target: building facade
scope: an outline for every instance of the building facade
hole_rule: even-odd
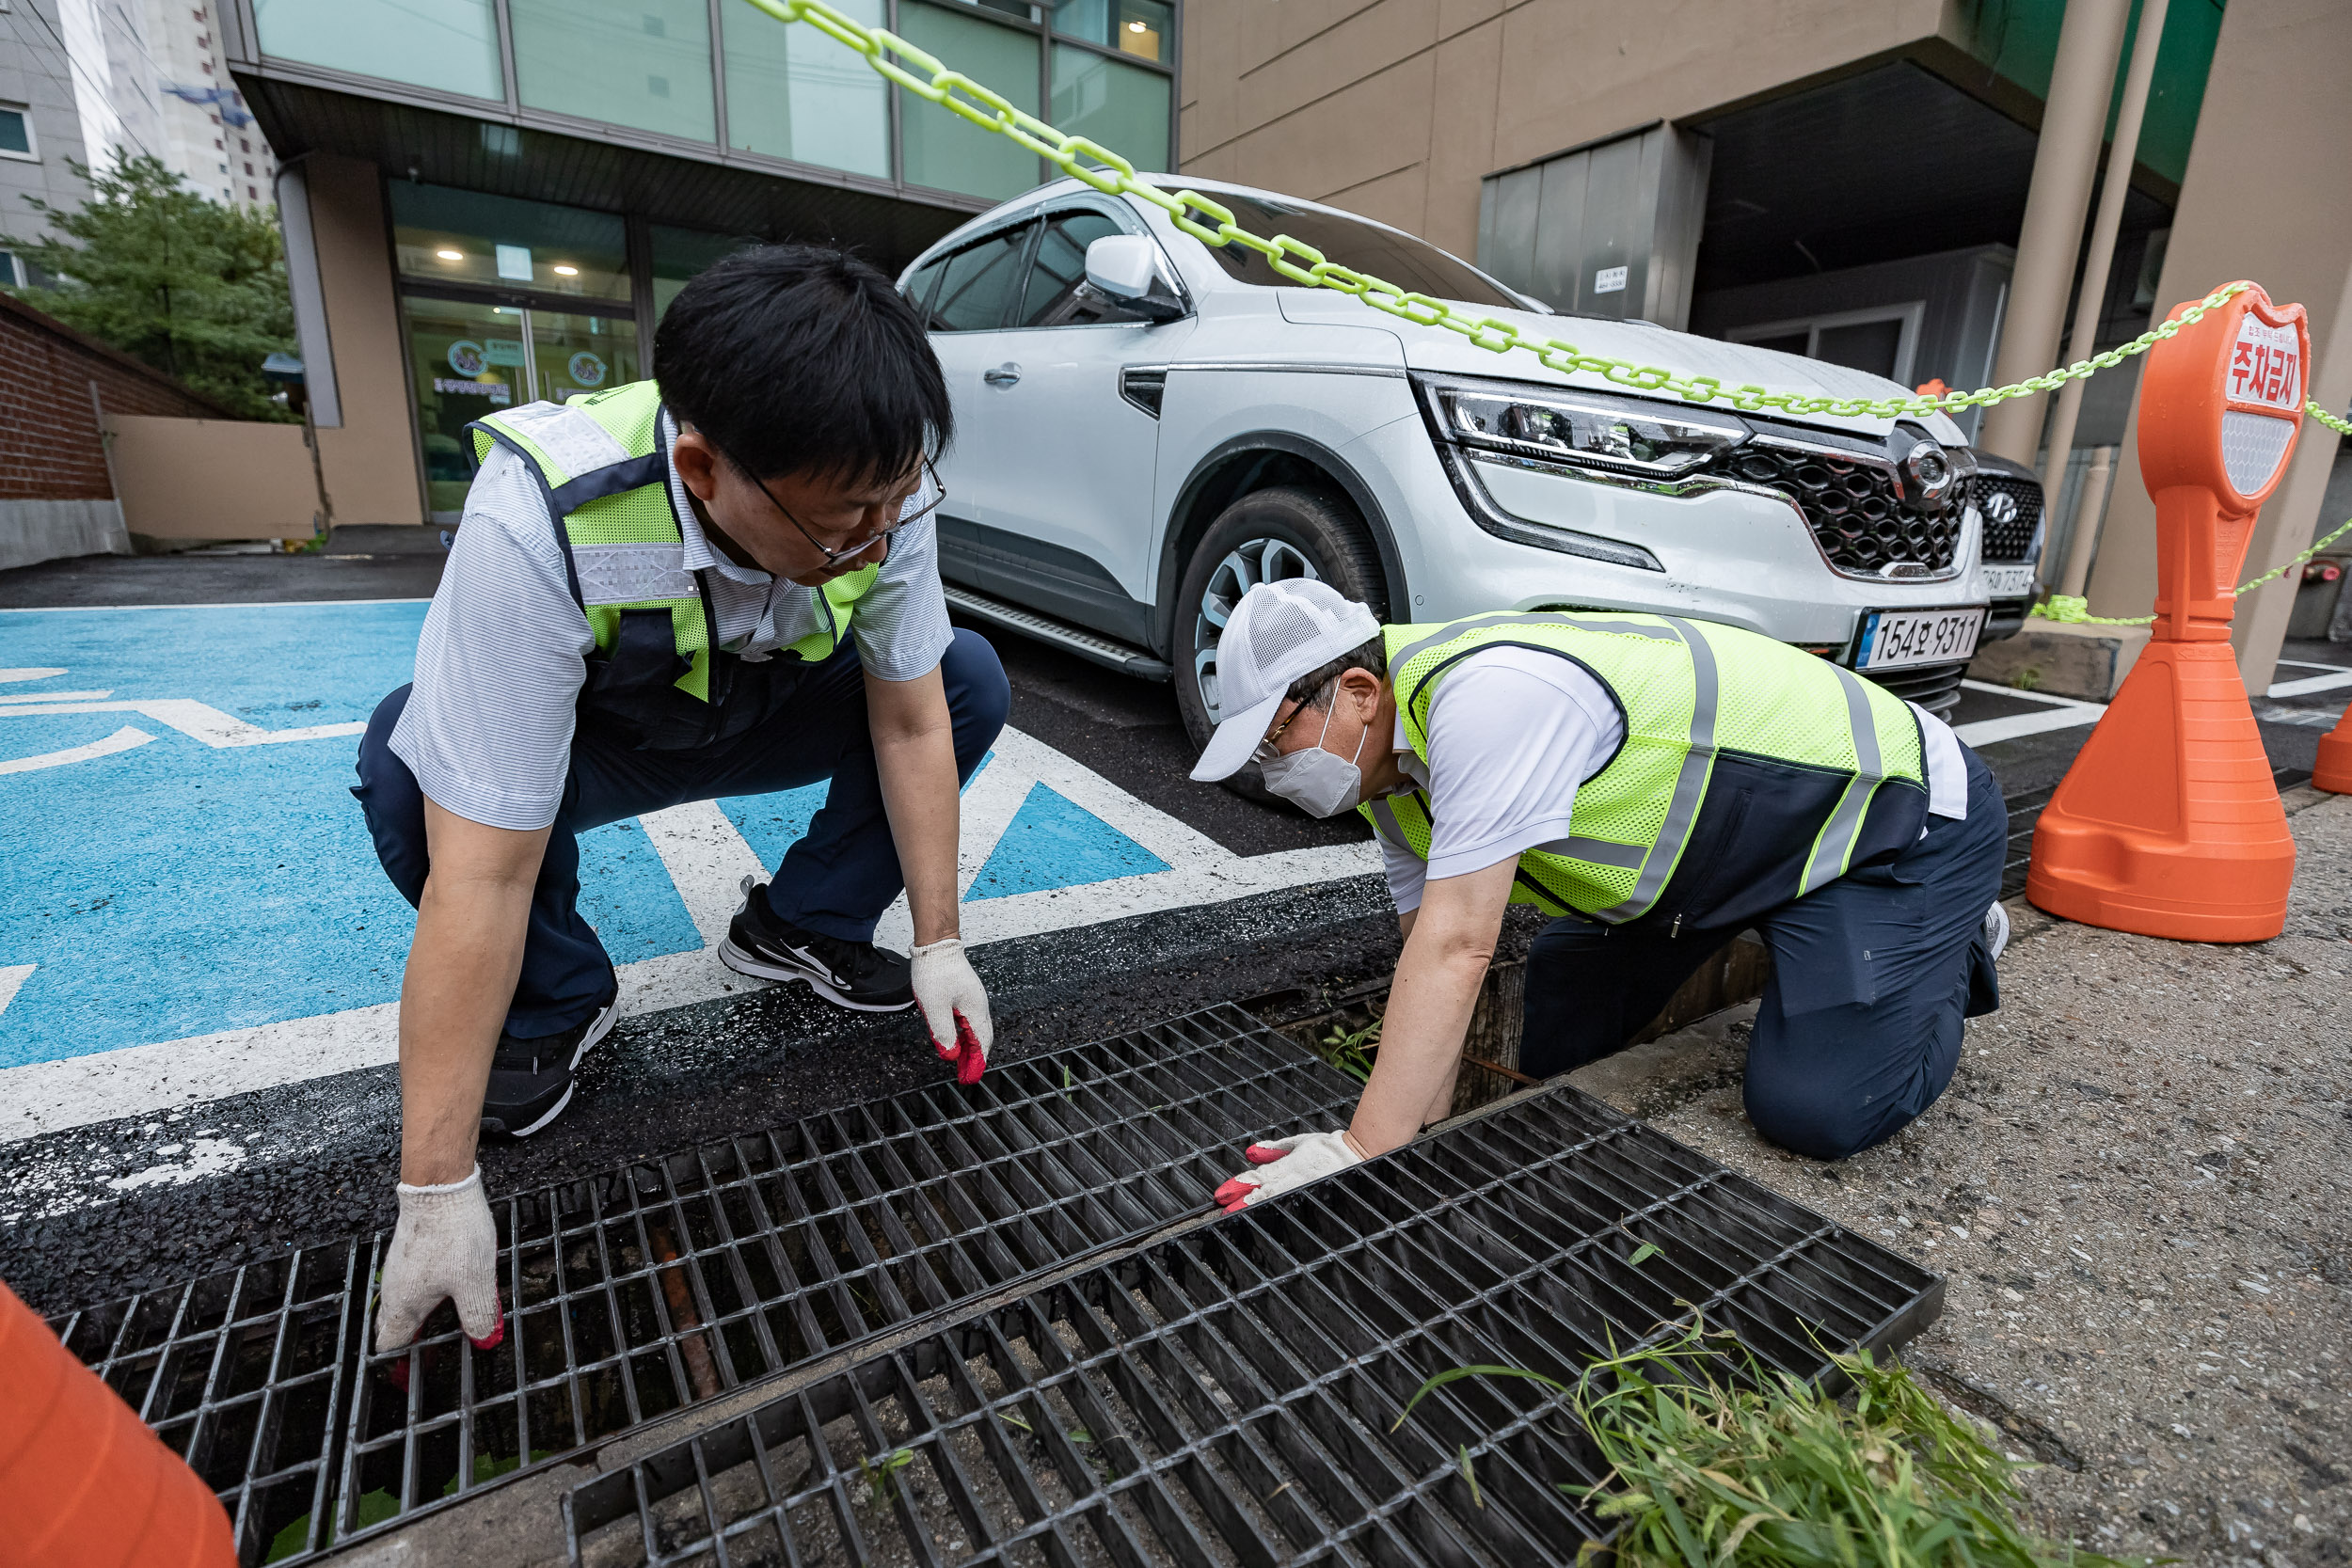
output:
[[[893,271],[962,219],[1044,179],[1041,160],[882,80],[855,54],[809,25],[782,24],[747,0],[220,0],[230,73],[284,166],[278,183],[297,317],[337,517],[342,521],[455,522],[473,467],[465,424],[499,405],[567,396],[649,374],[654,324],[687,278],[744,243],[798,239],[843,245]],[[843,12],[897,33],[1044,118],[1162,167],[1171,161],[1176,109],[1178,8],[1173,0],[839,0]]]
[[[42,283],[7,241],[44,238],[46,225],[27,197],[68,211],[86,201],[89,184],[72,166],[106,167],[118,154],[152,154],[208,198],[237,206],[270,205],[276,159],[230,78],[211,0],[9,0],[0,7],[0,285]]]

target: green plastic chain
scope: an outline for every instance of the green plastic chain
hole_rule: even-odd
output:
[[[2033,607],[2027,614],[2060,623],[2126,626],[2153,625],[2156,616],[2128,618],[2101,617],[2088,614],[2086,597],[2053,594],[2042,604]],[[2335,541],[2352,531],[2352,520],[2348,520],[2309,547],[2272,570],[2235,588],[2233,596],[2241,595],[2270,581],[2305,563]],[[2314,408],[2312,412],[2332,426],[2343,423]]]
[[[1896,398],[1843,399],[1772,391],[1755,383],[1726,388],[1716,379],[1585,353],[1560,338],[1528,338],[1513,324],[1470,312],[1329,261],[1321,252],[1286,235],[1263,238],[1236,226],[1232,210],[1192,190],[1167,193],[1138,176],[1128,159],[1082,136],[1061,132],[888,30],[866,27],[820,0],[749,0],[784,23],[805,22],[863,56],[873,70],[890,81],[982,129],[1001,134],[1101,193],[1131,196],[1160,208],[1177,228],[1214,247],[1234,243],[1262,255],[1274,271],[1298,284],[1344,292],[1375,309],[1422,325],[1444,327],[1496,354],[1522,348],[1554,372],[1594,373],[1632,391],[1665,393],[1700,404],[1722,400],[1743,412],[1775,408],[1791,415],[1887,418],[1953,412],[2060,388],[2146,351],[2224,304],[2248,285],[2230,283],[2130,341],[2068,366],[2004,387]],[[2082,599],[2058,594],[2034,611],[2053,620],[2121,625],[2151,624],[2153,616],[2125,620],[2089,616]],[[2241,594],[2281,575],[2352,529],[2349,522],[2299,556],[2237,590]],[[2342,435],[2352,436],[2352,423],[2308,401],[2304,412]]]

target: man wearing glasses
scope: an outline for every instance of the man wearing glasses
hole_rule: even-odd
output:
[[[572,401],[501,410],[473,427],[480,469],[419,643],[414,682],[384,699],[361,741],[357,789],[385,870],[419,913],[399,1009],[403,1121],[399,1226],[383,1272],[379,1349],[404,1344],[444,1296],[478,1343],[500,1337],[494,1228],[474,1158],[479,1132],[536,1133],[566,1108],[580,1061],[612,1026],[618,1000],[614,965],[579,907],[577,833],[682,803],[830,783],[825,802],[768,883],[749,877],[719,958],[745,975],[805,983],[837,1006],[875,1013],[918,1007],[937,1052],[967,1085],[979,1079],[993,1037],[988,999],[958,938],[958,793],[1004,725],[1009,685],[990,645],[947,623],[931,513],[944,498],[930,461],[951,436],[950,399],[918,316],[875,269],[829,249],[775,245],[729,257],[685,286],[655,337],[660,376]],[[904,889],[915,929],[911,958],[874,945],[876,921]]]

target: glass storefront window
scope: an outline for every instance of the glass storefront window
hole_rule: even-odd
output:
[[[1053,26],[1057,31],[1155,61],[1168,58],[1174,8],[1165,0],[1058,0],[1053,10]]]
[[[784,24],[745,0],[727,0],[723,20],[730,145],[745,150],[883,178],[889,175],[887,84],[858,55],[808,24]],[[836,9],[873,28],[886,25],[882,0],[835,0]]]
[[[998,199],[1019,194],[1041,182],[1041,161],[1008,138],[974,126],[942,107],[902,93],[903,178],[910,184]],[[906,0],[898,8],[899,33],[914,44],[995,90],[1023,111],[1038,115],[1038,37],[987,22],[976,12]]]
[[[492,0],[253,0],[261,51],[265,55],[483,99],[504,99]]]
[[[621,385],[641,375],[634,321],[409,296],[402,302],[425,472],[429,512],[437,524],[457,522],[476,467],[467,424],[497,409]]]
[[[1171,79],[1164,74],[1066,45],[1054,46],[1052,123],[1064,132],[1078,134],[1128,158],[1139,171],[1168,169]]]
[[[623,219],[612,214],[397,180],[389,184],[398,269],[405,277],[623,301],[631,297]]]
[[[564,402],[576,395],[612,388],[638,378],[636,325],[631,320],[532,309],[525,314],[535,395],[540,401]]]
[[[707,0],[509,0],[519,99],[526,106],[701,141],[716,139]]]
[[[710,265],[739,249],[765,243],[755,236],[733,236],[654,224],[649,230],[654,315],[657,323],[688,280]]]

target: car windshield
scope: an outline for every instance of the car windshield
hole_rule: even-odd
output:
[[[1430,297],[1497,309],[1525,309],[1524,303],[1509,295],[1477,271],[1424,241],[1346,215],[1225,189],[1206,188],[1201,193],[1232,210],[1236,226],[1267,238],[1282,234],[1319,250],[1328,260]],[[1242,245],[1207,246],[1210,254],[1237,280],[1259,287],[1297,286],[1275,271],[1263,256]]]

